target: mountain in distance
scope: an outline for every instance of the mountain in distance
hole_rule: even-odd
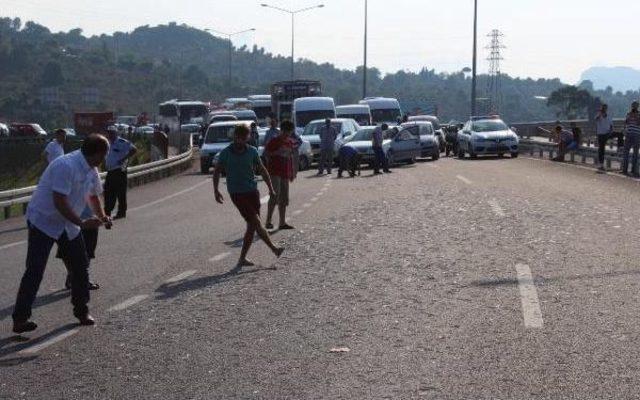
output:
[[[595,90],[604,90],[610,85],[615,93],[617,91],[624,92],[630,90],[634,91],[640,89],[640,70],[629,67],[618,66],[620,67],[593,67],[582,73],[581,82],[587,80],[592,82]]]

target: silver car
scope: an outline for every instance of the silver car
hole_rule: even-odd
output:
[[[431,122],[423,121],[419,121],[417,122],[408,122],[401,125],[402,128],[410,130],[412,134],[419,136],[421,147],[421,157],[428,157],[435,161],[440,158],[439,140],[435,134],[434,128]]]
[[[422,149],[419,136],[415,135],[411,129],[402,128],[398,130],[397,128],[393,128],[384,132],[384,136],[382,148],[390,164],[396,164],[402,162],[415,163],[416,159],[420,157]],[[344,145],[352,147],[360,154],[362,163],[373,164],[375,157],[372,144],[372,134],[376,127],[372,126],[362,128],[354,135],[347,138]]]
[[[337,150],[342,144],[344,139],[356,133],[361,128],[354,119],[341,118],[331,119],[331,124],[339,133],[338,137],[335,144],[336,156],[337,154]],[[313,155],[313,161],[318,161],[320,154],[320,138],[317,132],[319,128],[325,124],[325,119],[319,119],[310,122],[305,128],[301,135],[301,138],[310,142]]]
[[[502,156],[508,152],[512,158],[518,157],[519,151],[519,137],[498,117],[473,117],[458,133],[457,137],[458,145],[458,157],[463,159],[467,153],[471,158],[475,158],[479,155],[495,155]]]

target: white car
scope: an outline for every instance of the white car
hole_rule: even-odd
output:
[[[512,158],[518,157],[519,151],[519,138],[498,116],[491,116],[489,117],[472,117],[458,133],[457,137],[458,153],[458,158],[464,158],[467,152],[471,158],[475,158],[479,155],[495,155],[502,156],[508,152]]]
[[[302,133],[301,138],[310,142],[312,154],[312,161],[318,161],[320,154],[320,147],[321,141],[317,130],[326,123],[324,119],[319,119],[310,122],[305,128]],[[337,151],[346,138],[356,133],[360,128],[360,127],[355,120],[346,118],[335,118],[331,119],[332,126],[339,132],[338,137],[336,140],[334,151],[337,158]]]
[[[213,166],[214,157],[218,154],[232,142],[235,128],[239,125],[244,125],[250,129],[251,121],[236,121],[217,122],[209,125],[205,134],[199,151],[200,153],[200,160],[201,172],[204,174],[208,173],[210,168]]]

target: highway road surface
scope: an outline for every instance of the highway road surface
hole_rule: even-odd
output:
[[[91,309],[99,324],[93,328],[79,328],[71,312],[69,293],[63,290],[64,267],[51,257],[33,316],[40,328],[23,339],[11,335],[11,309],[24,266],[26,230],[21,218],[0,223],[0,399],[481,399],[639,398],[640,394],[640,233],[640,201],[638,181],[532,158],[474,160],[445,159],[397,168],[392,175],[372,176],[370,169],[357,179],[316,178],[313,171],[303,172],[292,187],[290,214],[295,231],[275,233],[274,238],[288,249],[279,261],[259,242],[250,255],[259,265],[241,270],[234,269],[244,227],[230,201],[221,206],[214,204],[210,177],[191,172],[131,190],[129,218],[102,232],[91,276],[103,287],[92,294]]]

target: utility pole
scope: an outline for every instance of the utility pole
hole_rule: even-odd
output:
[[[205,31],[211,33],[211,32],[216,33],[220,35],[227,36],[229,44],[228,51],[228,85],[230,86],[232,83],[232,61],[233,45],[232,40],[233,36],[238,35],[243,33],[255,31],[255,28],[248,29],[232,33],[224,32],[212,29],[205,29]]]
[[[472,77],[471,100],[471,116],[475,116],[477,112],[477,97],[476,93],[477,87],[477,31],[478,9],[478,0],[474,0],[474,12],[473,35],[473,48]]]
[[[501,75],[500,61],[502,61],[501,50],[506,48],[501,42],[501,38],[505,35],[497,29],[495,29],[487,36],[491,38],[490,46],[485,47],[491,51],[487,59],[490,63],[489,72],[489,77],[487,91],[487,96],[489,99],[489,109],[490,113],[498,114],[500,110],[501,100],[501,89],[500,85]]]
[[[364,24],[364,52],[363,75],[363,94],[362,98],[365,99],[367,96],[367,53],[368,31],[368,0],[365,0]]]

